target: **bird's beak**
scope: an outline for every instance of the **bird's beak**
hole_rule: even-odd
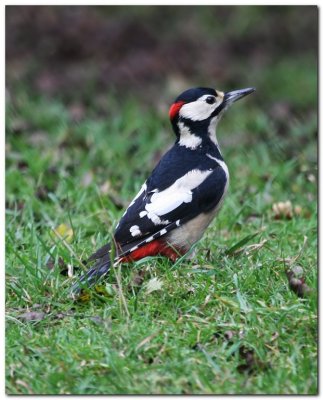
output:
[[[250,94],[256,90],[255,88],[244,88],[246,89],[242,89],[229,92],[225,93],[224,98],[224,102],[226,105],[230,105],[234,102],[244,97],[245,96]]]

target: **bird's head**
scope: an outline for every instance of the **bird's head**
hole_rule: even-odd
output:
[[[174,129],[177,136],[180,136],[183,128],[188,129],[193,133],[200,136],[211,130],[210,128],[215,127],[217,122],[220,118],[225,110],[236,101],[251,93],[256,90],[253,88],[247,88],[228,92],[224,92],[210,88],[199,87],[186,90],[180,95],[176,99],[169,109],[169,115]]]

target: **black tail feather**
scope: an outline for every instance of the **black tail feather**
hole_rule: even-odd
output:
[[[105,256],[110,253],[111,248],[111,244],[109,243],[100,248],[94,253],[89,257],[87,261],[89,262],[95,260],[103,258]]]
[[[109,272],[111,266],[111,262],[109,257],[103,257],[102,259],[98,261],[95,265],[84,274],[77,283],[72,286],[72,294],[75,295],[79,294],[83,288],[87,288],[92,286],[98,282],[101,278]]]
[[[111,265],[112,251],[110,242],[99,249],[88,258],[87,262],[89,262],[97,260],[94,266],[88,270],[72,288],[72,294],[75,295],[79,294],[82,288],[90,287],[96,283],[105,275],[109,272]],[[165,227],[165,225],[157,231],[143,236],[138,239],[121,245],[115,246],[114,261],[118,261],[124,257],[126,257],[134,251],[152,240],[157,239],[191,219],[192,215],[188,215],[180,220],[174,221]]]

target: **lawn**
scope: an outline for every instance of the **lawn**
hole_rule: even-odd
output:
[[[29,99],[22,89],[7,105],[6,239],[7,317],[6,343],[7,393],[63,394],[166,393],[299,393],[317,393],[317,249],[315,113],[309,113],[299,120],[292,120],[286,127],[294,136],[283,137],[256,101],[242,101],[225,116],[218,130],[218,138],[231,173],[230,192],[219,215],[196,248],[198,256],[192,261],[183,260],[174,265],[162,258],[149,259],[117,269],[98,287],[76,303],[69,296],[70,287],[81,270],[80,262],[107,241],[121,213],[162,153],[172,142],[173,138],[166,116],[152,109],[146,110],[132,100],[117,104],[114,95],[105,99],[109,117],[103,117],[91,110],[77,122],[73,113],[60,102],[37,97]],[[302,298],[290,290],[286,270],[301,265],[303,278],[310,290]],[[278,210],[273,211],[274,203],[291,201]],[[52,233],[55,228],[66,240]]]
[[[115,30],[114,19],[119,15],[92,8],[92,20],[80,18],[79,40],[74,30],[69,30],[71,13],[61,22],[53,10],[38,14],[12,14],[11,34],[7,34],[9,62],[7,69],[6,122],[6,394],[314,394],[318,393],[317,360],[317,75],[315,47],[315,10],[296,9],[236,7],[211,10],[187,10],[184,16],[191,24],[181,24],[181,10],[136,10],[144,23],[130,41],[112,42],[109,52],[119,64],[110,88],[101,89],[82,57],[99,55],[96,66],[100,65],[106,37]],[[82,272],[82,261],[107,242],[124,210],[165,151],[172,145],[174,138],[168,118],[168,107],[178,93],[176,87],[213,84],[214,74],[218,74],[218,89],[227,91],[255,85],[258,91],[233,105],[219,124],[217,137],[230,172],[230,188],[222,209],[194,250],[198,253],[192,261],[183,259],[174,264],[163,258],[149,258],[113,269],[107,278],[76,301],[70,297],[70,289]],[[187,46],[179,46],[183,81],[173,71],[175,37]],[[196,58],[200,45],[204,63],[184,69],[191,56]],[[68,57],[70,47],[65,47],[64,30],[76,50],[74,65]],[[147,22],[152,16],[164,34],[158,35]],[[173,21],[172,29],[177,35],[169,35],[163,15]],[[136,41],[137,36],[143,36],[147,29],[147,43],[141,48]],[[76,46],[91,37],[94,28],[97,41]],[[127,16],[124,23],[126,33],[134,29]],[[123,65],[127,65],[135,76],[124,75]],[[130,46],[137,46],[142,53],[131,53]],[[150,65],[163,69],[151,74]],[[109,79],[99,71],[103,85]],[[60,50],[55,54],[48,43]],[[161,58],[168,48],[164,65]],[[54,30],[56,21],[62,29]],[[189,45],[184,41],[189,32]],[[194,26],[194,18],[202,19]]]

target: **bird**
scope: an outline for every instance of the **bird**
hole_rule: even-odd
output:
[[[113,264],[134,262],[149,256],[164,256],[174,262],[190,253],[193,245],[199,241],[221,207],[229,186],[229,171],[221,153],[216,134],[217,125],[223,114],[233,103],[255,91],[252,87],[227,92],[205,87],[197,87],[186,90],[177,97],[169,109],[169,118],[176,137],[175,143],[162,157],[127,208],[116,226],[112,240],[90,256],[86,263],[94,263],[72,287],[72,294],[80,293],[84,288],[93,286],[106,275]]]

